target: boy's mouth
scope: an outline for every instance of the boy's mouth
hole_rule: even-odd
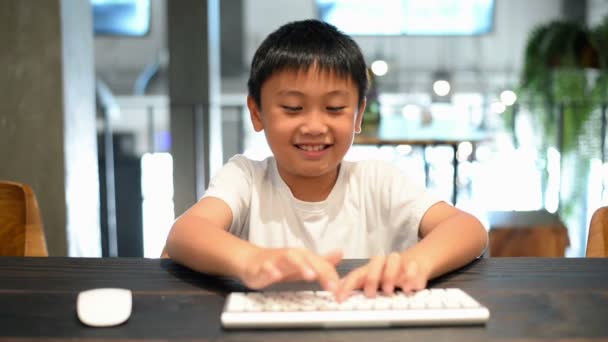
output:
[[[326,144],[314,144],[316,145],[308,144],[295,144],[295,145],[298,149],[303,150],[309,152],[315,152],[324,150],[330,147],[332,145]]]

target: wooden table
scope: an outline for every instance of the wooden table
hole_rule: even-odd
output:
[[[221,330],[219,318],[227,290],[243,289],[239,283],[231,279],[212,277],[193,272],[168,260],[131,258],[95,259],[71,258],[24,258],[2,257],[0,261],[0,341],[13,340],[26,341],[110,340],[223,341],[507,341],[576,340],[608,339],[608,259],[524,258],[485,258],[431,283],[432,287],[461,287],[490,308],[491,317],[486,326],[319,330],[249,331],[234,332]],[[79,323],[75,313],[76,296],[79,291],[98,287],[120,287],[132,289],[134,296],[132,317],[123,325],[111,328],[90,328]],[[293,283],[279,285],[275,289],[293,289],[316,288],[315,284]],[[342,274],[361,264],[364,260],[346,260],[338,269]]]
[[[458,191],[457,181],[458,177],[458,162],[457,154],[459,145],[464,142],[470,142],[475,147],[477,143],[489,140],[491,135],[488,132],[461,125],[456,125],[450,122],[436,122],[430,125],[424,126],[410,124],[400,115],[384,116],[378,126],[370,126],[364,127],[361,133],[356,135],[353,144],[384,146],[390,146],[407,145],[420,146],[424,149],[428,146],[449,145],[453,151],[453,157],[452,161],[453,169],[453,179],[452,204],[456,203]],[[428,186],[429,169],[426,157],[426,152],[423,151],[425,174]]]

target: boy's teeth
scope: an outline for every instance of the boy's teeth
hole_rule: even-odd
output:
[[[299,146],[302,150],[309,151],[319,151],[325,148],[325,145],[299,145]]]

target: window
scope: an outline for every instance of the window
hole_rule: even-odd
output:
[[[94,33],[97,35],[144,36],[148,33],[150,25],[150,0],[91,0],[93,11],[93,19]]]
[[[316,0],[320,19],[336,26],[341,30],[350,35],[423,35],[427,36],[440,35],[475,35],[487,33],[492,30],[493,22],[494,0],[388,0]]]

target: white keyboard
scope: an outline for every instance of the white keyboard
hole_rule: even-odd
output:
[[[309,328],[316,327],[326,328],[341,327],[375,327],[441,325],[462,325],[483,324],[490,318],[489,310],[463,291],[455,288],[446,289],[427,289],[411,294],[397,292],[390,297],[379,293],[375,298],[366,298],[362,292],[358,292],[341,303],[335,301],[332,293],[324,291],[250,292],[233,292],[228,297],[221,316],[222,326],[227,329],[243,329],[305,327]]]

